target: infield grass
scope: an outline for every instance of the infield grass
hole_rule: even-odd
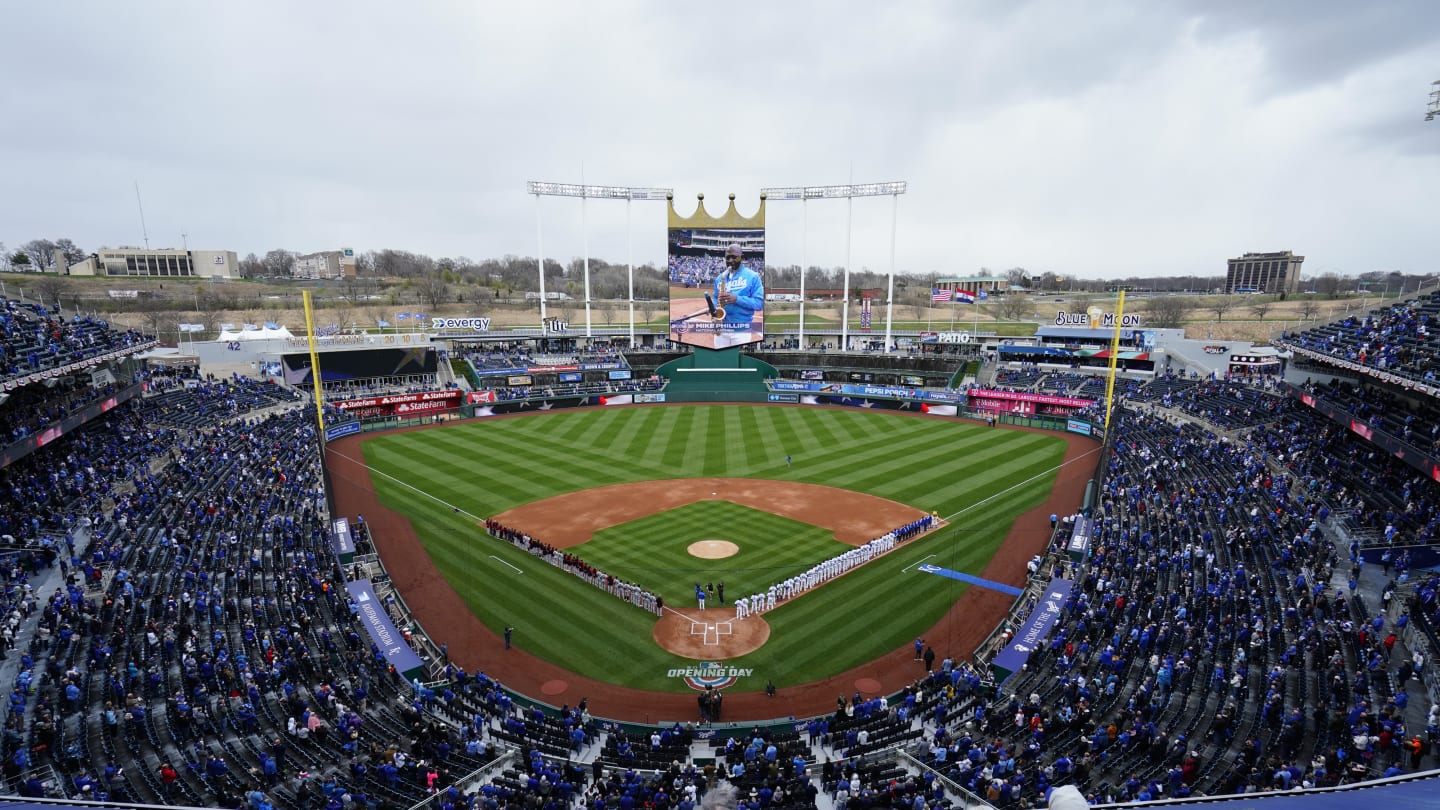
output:
[[[802,481],[865,492],[953,518],[951,525],[766,614],[773,636],[761,649],[727,663],[755,670],[737,689],[760,689],[771,679],[779,686],[808,682],[847,670],[906,644],[934,624],[969,585],[914,570],[921,561],[978,576],[1005,537],[1016,515],[1046,500],[1066,446],[1059,436],[868,411],[791,407],[701,405],[597,409],[478,421],[416,432],[377,435],[364,440],[361,447],[382,503],[408,517],[437,566],[481,620],[494,630],[513,625],[517,646],[598,680],[658,691],[687,691],[681,680],[665,678],[666,669],[691,663],[658,647],[651,636],[654,617],[485,534],[466,513],[483,517],[554,495],[608,484],[657,479],[720,476]],[[646,542],[637,540],[627,552],[604,548],[581,555],[598,565],[647,567],[627,560],[644,559]],[[669,512],[676,535],[719,540],[718,531],[692,528],[689,507]],[[598,533],[620,532],[642,523],[661,532],[664,514]],[[939,639],[929,639],[939,654],[969,655]],[[746,540],[741,553],[772,554]],[[727,581],[727,596],[747,594]],[[693,580],[698,569],[687,568],[682,581]]]

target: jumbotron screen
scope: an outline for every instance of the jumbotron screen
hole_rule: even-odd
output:
[[[668,339],[683,344],[712,349],[720,349],[759,342],[763,339],[765,231],[761,229],[671,228],[668,240],[668,263],[670,327]]]
[[[438,360],[435,350],[429,347],[326,351],[319,356],[323,382],[437,373]],[[292,386],[310,385],[312,381],[310,355],[306,353],[288,353],[281,356],[284,381]]]

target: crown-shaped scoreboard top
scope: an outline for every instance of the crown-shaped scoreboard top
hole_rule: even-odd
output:
[[[730,193],[728,208],[724,214],[718,217],[712,216],[706,211],[704,203],[704,194],[697,195],[697,205],[694,213],[686,218],[676,211],[673,195],[667,195],[669,210],[669,228],[764,229],[765,223],[766,196],[762,192],[758,209],[754,215],[747,217],[739,213],[735,204],[736,194]]]

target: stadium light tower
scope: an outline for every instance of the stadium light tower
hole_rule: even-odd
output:
[[[1425,121],[1431,121],[1440,115],[1440,79],[1431,84],[1430,102]]]
[[[585,203],[589,198],[626,201],[629,328],[630,347],[635,347],[633,263],[633,250],[630,233],[631,216],[630,203],[635,200],[653,200],[666,201],[674,189],[609,186],[527,181],[527,192],[535,196],[537,216],[537,243],[539,272],[540,310],[542,325],[546,319],[546,307],[543,248],[543,228],[539,198],[546,196],[580,198],[582,207],[582,229],[584,272],[585,336],[592,337],[591,299],[588,254],[588,235],[585,223]]]
[[[898,196],[907,192],[907,181],[821,186],[762,188],[761,192],[768,200],[801,201],[805,207],[810,199],[845,199],[847,203],[847,249],[842,296],[842,320],[841,351],[848,349],[848,318],[850,294],[850,260],[849,245],[851,224],[850,211],[855,197],[890,196],[892,200],[891,250],[886,303],[885,352],[890,352],[893,317],[893,296],[895,265],[895,241],[898,216]],[[804,215],[802,243],[801,300],[798,335],[802,350],[804,347],[804,321],[805,307],[804,280],[807,262],[808,234],[808,207]]]

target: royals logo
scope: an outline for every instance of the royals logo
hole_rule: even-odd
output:
[[[729,667],[719,662],[703,662],[695,665],[667,670],[667,677],[680,677],[690,689],[704,691],[709,688],[718,690],[734,686],[741,677],[749,677],[754,670],[747,668]]]

